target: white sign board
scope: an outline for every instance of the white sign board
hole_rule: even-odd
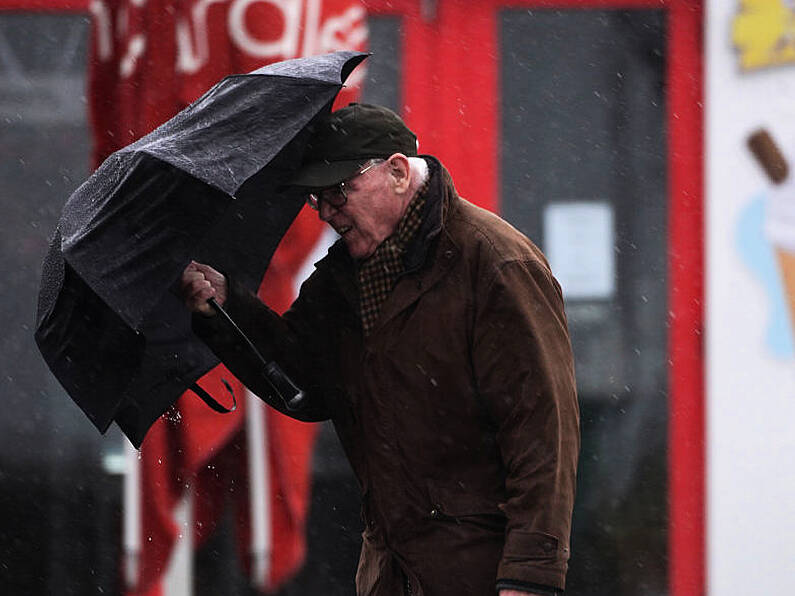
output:
[[[706,242],[707,488],[707,571],[710,596],[749,594],[795,594],[795,352],[793,348],[795,286],[795,254],[795,94],[795,5],[789,0],[708,0],[706,18]],[[789,179],[782,185],[774,185],[748,148],[748,138],[761,127],[768,131],[790,163]]]
[[[566,299],[607,299],[613,296],[615,289],[614,219],[612,207],[607,202],[553,202],[548,204],[544,211],[543,228],[544,252],[548,259],[553,273],[564,290]]]

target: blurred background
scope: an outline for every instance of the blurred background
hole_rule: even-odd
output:
[[[252,428],[244,419],[188,465],[168,441],[133,452],[115,427],[102,437],[47,370],[33,339],[41,263],[64,202],[107,154],[153,128],[230,72],[245,72],[270,61],[338,49],[366,49],[373,53],[345,97],[389,106],[402,114],[419,136],[421,152],[436,154],[448,166],[462,195],[501,214],[542,247],[563,287],[576,360],[583,438],[567,595],[694,595],[707,593],[703,387],[702,62],[704,14],[701,2],[654,1],[468,2],[464,0],[369,1],[278,0],[166,2],[0,2],[0,185],[3,296],[0,377],[0,594],[150,594],[155,595],[352,594],[361,532],[358,489],[330,424],[294,432],[263,411],[269,484],[257,493],[249,479]],[[258,515],[267,519],[264,569],[257,565],[246,527]],[[302,213],[307,255],[329,239]],[[279,278],[292,290],[307,270],[303,261]],[[309,455],[304,459],[278,460],[283,440]],[[245,35],[220,32],[241,18]],[[129,535],[131,524],[140,524],[138,544]],[[234,53],[250,53],[235,63]]]

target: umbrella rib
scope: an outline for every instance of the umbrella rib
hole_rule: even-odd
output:
[[[303,76],[299,79],[298,77],[277,74],[261,73],[257,74],[251,73],[237,73],[235,74],[227,75],[224,80],[256,76],[262,76],[283,79],[302,86],[309,86],[318,84],[318,83],[331,86],[344,86],[344,82],[334,82],[324,79],[308,76]]]

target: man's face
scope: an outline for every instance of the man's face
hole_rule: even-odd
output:
[[[376,164],[365,172],[345,182],[346,203],[338,208],[321,201],[319,215],[321,219],[331,225],[344,240],[351,256],[356,259],[363,259],[371,256],[379,245],[393,233],[401,217],[403,206],[394,191],[394,179],[390,172],[391,164],[387,161]]]

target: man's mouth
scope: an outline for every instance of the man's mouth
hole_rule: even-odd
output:
[[[352,229],[353,226],[347,225],[349,226],[341,226],[337,228],[336,227],[336,232],[341,236],[343,236]]]

